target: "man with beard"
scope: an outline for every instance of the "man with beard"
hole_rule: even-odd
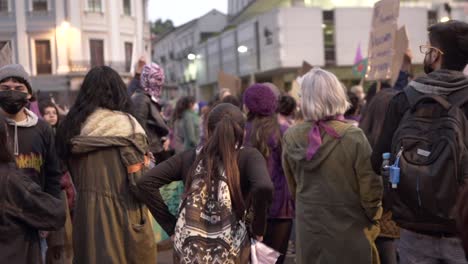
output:
[[[61,193],[60,179],[63,174],[59,164],[59,160],[55,148],[54,134],[52,129],[48,124],[27,108],[29,100],[32,96],[32,90],[29,79],[29,76],[21,65],[15,64],[11,64],[0,68],[0,114],[5,117],[9,128],[9,135],[11,146],[13,150],[17,167],[29,176],[41,186],[42,190],[60,199]],[[31,235],[31,239],[35,239],[34,235]],[[47,235],[43,233],[44,238]]]
[[[390,101],[382,129],[375,146],[371,159],[375,172],[380,173],[382,162],[382,154],[387,152],[393,154],[392,162],[398,159],[401,172],[399,183],[395,181],[393,185],[386,189],[386,194],[391,200],[394,219],[401,228],[401,236],[399,247],[401,264],[414,263],[467,263],[459,240],[453,213],[454,202],[447,202],[455,199],[460,188],[468,178],[466,143],[464,140],[468,135],[466,127],[468,114],[468,78],[464,76],[463,71],[468,62],[468,24],[456,20],[430,26],[429,31],[429,43],[420,47],[421,52],[425,54],[424,69],[427,75],[414,80],[401,92],[395,95]],[[446,126],[437,126],[448,120],[441,113],[447,114],[449,106],[459,107],[453,113],[461,110],[457,120],[459,125],[449,127],[458,139],[453,144],[443,139],[445,135],[440,131],[448,131]],[[422,120],[408,118],[419,115],[426,120],[425,124],[411,131],[407,128],[416,126],[407,120]],[[413,139],[405,141],[400,139],[413,135]],[[452,152],[448,149],[460,149],[462,152]],[[411,159],[419,161],[419,163],[411,163]],[[452,156],[442,153],[457,153]],[[426,138],[432,139],[420,144]],[[423,134],[429,131],[434,134]],[[452,163],[456,164],[452,166],[446,165]],[[430,167],[434,164],[439,167]]]

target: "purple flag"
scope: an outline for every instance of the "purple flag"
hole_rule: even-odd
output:
[[[355,57],[354,62],[355,65],[362,61],[363,59],[361,49],[361,43],[359,43],[357,48]]]

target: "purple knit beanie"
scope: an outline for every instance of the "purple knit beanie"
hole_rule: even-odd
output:
[[[265,116],[273,115],[276,111],[278,102],[277,101],[277,97],[269,87],[263,84],[256,83],[249,87],[244,93],[243,100],[245,105],[246,105],[250,112],[260,115]]]

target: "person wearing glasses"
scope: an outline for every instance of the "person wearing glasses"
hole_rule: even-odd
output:
[[[436,103],[431,109],[425,105],[414,104],[423,97],[442,98],[453,104],[454,101],[468,102],[468,78],[464,76],[463,71],[468,62],[468,23],[453,20],[448,22],[436,24],[428,28],[429,42],[420,46],[420,52],[424,54],[424,70],[427,75],[417,78],[410,82],[404,90],[393,97],[389,103],[380,135],[377,139],[371,159],[374,171],[380,173],[384,153],[391,153],[395,156],[395,149],[401,144],[400,154],[406,165],[401,165],[400,183],[386,190],[386,197],[391,197],[393,218],[401,228],[398,250],[401,264],[414,263],[467,263],[452,213],[454,209],[454,204],[443,198],[455,196],[460,185],[468,181],[468,172],[465,168],[463,159],[460,166],[446,167],[448,169],[436,173],[432,170],[424,170],[435,160],[445,158],[437,154],[438,149],[432,146],[448,149],[450,143],[440,143],[443,138],[438,138],[438,142],[427,142],[426,146],[430,151],[419,149],[413,151],[414,146],[407,142],[397,140],[403,132],[413,134],[401,127],[409,125],[405,121],[408,115],[414,115],[414,111],[426,110],[424,118],[429,121],[428,126],[434,126],[440,119],[437,114]],[[418,167],[406,162],[412,159],[418,159],[428,162]],[[468,117],[468,104],[461,104],[462,116]],[[467,149],[462,143],[454,143],[459,145],[460,149]],[[443,214],[435,214],[434,212],[447,212],[448,217]],[[410,184],[414,184],[414,189],[406,189]],[[416,133],[423,133],[423,127]],[[447,191],[447,186],[454,188]],[[433,178],[442,179],[436,182]],[[460,130],[462,134],[467,130]]]

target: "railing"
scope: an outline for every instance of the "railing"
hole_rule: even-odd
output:
[[[89,71],[89,70],[95,66],[100,66],[98,65],[93,65],[92,66],[91,61],[70,61],[69,65],[70,69],[70,72],[75,73],[81,73]],[[128,63],[119,61],[109,61],[102,64],[108,66],[120,73],[126,73],[130,72],[131,68],[132,67],[129,67]]]

